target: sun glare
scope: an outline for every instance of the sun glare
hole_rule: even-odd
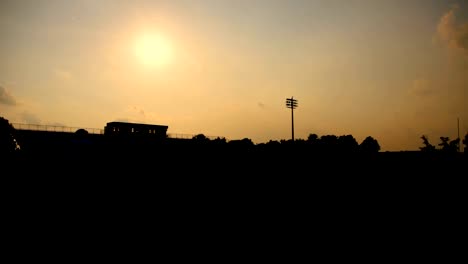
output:
[[[158,67],[166,65],[171,62],[172,56],[172,48],[168,40],[163,37],[163,36],[155,34],[147,34],[142,36],[136,41],[135,46],[135,54],[139,61],[143,64],[147,66],[158,66]]]

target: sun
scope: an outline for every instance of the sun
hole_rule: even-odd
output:
[[[157,34],[144,34],[137,39],[135,43],[134,51],[136,56],[141,63],[147,66],[154,67],[159,67],[164,66],[170,63],[172,59],[172,47],[169,41],[161,35]]]

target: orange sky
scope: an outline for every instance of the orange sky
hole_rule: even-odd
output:
[[[353,135],[359,143],[367,136],[377,138],[383,150],[414,150],[422,146],[421,135],[427,135],[434,145],[440,136],[457,137],[457,117],[462,135],[468,132],[468,111],[466,107],[468,82],[468,5],[461,1],[450,2],[431,0],[395,1],[346,0],[312,1],[247,0],[233,1],[204,0],[152,1],[84,0],[72,1],[50,0],[0,1],[0,115],[14,123],[57,124],[76,127],[103,128],[109,121],[126,121],[168,125],[168,133],[202,134],[232,139],[251,138],[255,143],[291,138],[291,116],[284,99],[294,96],[300,105],[295,112],[295,138],[306,138],[310,134]]]

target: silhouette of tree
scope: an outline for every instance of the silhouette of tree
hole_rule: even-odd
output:
[[[86,140],[89,134],[90,133],[86,130],[84,129],[79,129],[75,132],[75,136],[76,140],[81,141],[82,141]]]
[[[338,142],[338,137],[334,135],[323,135],[325,136],[321,136],[320,140],[323,144],[332,145],[336,145]]]
[[[281,145],[281,143],[279,141],[275,140],[270,140],[265,144],[268,146],[273,146],[277,147]]]
[[[218,137],[214,139],[211,141],[215,144],[219,145],[223,145],[227,143],[226,138],[223,137],[223,138]]]
[[[376,153],[380,151],[380,146],[377,140],[370,136],[367,136],[359,146],[359,149],[364,153]]]
[[[304,145],[306,141],[306,140],[299,138],[297,140],[296,138],[294,142],[296,142],[294,143],[300,145]]]
[[[269,140],[268,142],[261,144],[257,144],[257,149],[270,152],[271,153],[276,151],[280,149],[281,145],[281,144],[279,141],[275,140]]]
[[[81,136],[85,136],[89,134],[90,133],[86,130],[81,128],[82,129],[77,129],[79,130],[75,131],[75,134]]]
[[[440,137],[441,143],[437,144],[442,147],[440,148],[443,150],[448,150],[449,148],[449,139],[450,141],[449,137]]]
[[[82,148],[85,146],[90,144],[90,142],[88,138],[89,133],[87,130],[83,129],[77,129],[79,130],[75,131],[75,136],[74,141],[73,141],[75,145]]]
[[[15,153],[15,152],[20,150],[20,147],[15,137],[15,128],[10,124],[8,120],[2,117],[0,117],[0,153],[3,154],[10,154]]]
[[[320,143],[319,143],[321,151],[333,153],[337,151],[338,143],[338,137],[334,135],[324,135],[320,137]]]
[[[437,144],[440,146],[441,146],[441,151],[445,153],[454,153],[458,152],[459,141],[461,141],[458,138],[454,140],[450,141],[450,138],[448,137],[440,137],[441,143]]]
[[[264,154],[267,153],[269,154],[274,153],[280,149],[281,148],[281,144],[279,141],[275,140],[269,140],[268,142],[264,143],[260,143],[256,145],[256,149],[263,151]]]
[[[357,151],[359,146],[355,138],[351,135],[343,135],[338,138],[338,145],[339,151],[344,152],[353,152]]]
[[[313,152],[318,151],[320,147],[320,143],[319,136],[316,134],[312,134],[311,132],[308,137],[306,142],[309,147],[309,151],[310,150]]]
[[[210,139],[203,134],[198,134],[194,136],[193,136],[192,140],[196,142],[203,143],[210,141]]]
[[[318,140],[318,135],[316,134],[309,134],[308,138],[307,139],[308,142],[311,143],[316,143]]]
[[[209,141],[207,145],[210,145],[210,147],[212,150],[219,151],[223,151],[225,150],[227,145],[227,141],[226,138],[222,137],[218,137],[214,139]]]
[[[245,145],[250,147],[255,145],[254,144],[251,139],[247,138],[244,138],[240,141]]]
[[[231,140],[227,143],[232,147],[234,147],[234,149],[238,150],[243,149],[245,150],[250,149],[255,146],[251,139],[247,138],[244,138],[240,140]]]
[[[435,151],[435,146],[433,146],[433,145],[429,143],[428,137],[424,135],[422,135],[421,138],[423,141],[424,146],[419,148],[421,151],[430,152]]]
[[[291,144],[291,147],[294,149],[292,150],[298,154],[303,153],[307,150],[308,145],[307,141],[301,138],[298,138],[294,140],[293,144]]]
[[[449,146],[450,152],[458,152],[459,148],[460,139],[458,137],[457,139],[450,141]]]

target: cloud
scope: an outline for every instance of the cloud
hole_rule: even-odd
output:
[[[28,124],[40,124],[41,122],[41,120],[34,114],[27,111],[25,111],[21,113],[21,117],[22,121]]]
[[[143,123],[152,123],[156,122],[157,118],[156,119],[157,115],[155,113],[147,111],[137,106],[131,105],[132,106],[127,106],[124,110],[120,115],[121,117],[115,119],[115,121],[122,122]]]
[[[260,102],[258,102],[258,106],[263,109],[264,107],[265,109],[265,104],[264,104]]]
[[[57,69],[59,68],[53,70],[53,75],[59,79],[64,80],[68,80],[72,79],[73,76],[71,72],[68,71],[63,69]]]
[[[141,118],[146,118],[147,115],[143,109],[136,106],[129,106],[128,108],[127,106],[126,112],[132,115],[135,115],[140,117]]]
[[[116,118],[115,117],[114,122],[128,122],[133,123],[134,121],[127,118]]]
[[[10,105],[16,105],[16,100],[14,96],[6,89],[4,87],[0,86],[0,102],[1,104]]]
[[[412,95],[419,97],[427,97],[433,94],[434,91],[430,82],[426,79],[415,79],[417,80],[413,80],[411,85],[409,89],[409,93]]]
[[[61,126],[65,127],[66,125],[64,123],[58,122],[50,122],[45,125],[54,126]]]
[[[457,23],[455,14],[458,7],[454,6],[447,12],[442,16],[437,26],[437,35],[449,48],[456,49],[461,51],[468,56],[468,22],[460,23],[462,24]]]

